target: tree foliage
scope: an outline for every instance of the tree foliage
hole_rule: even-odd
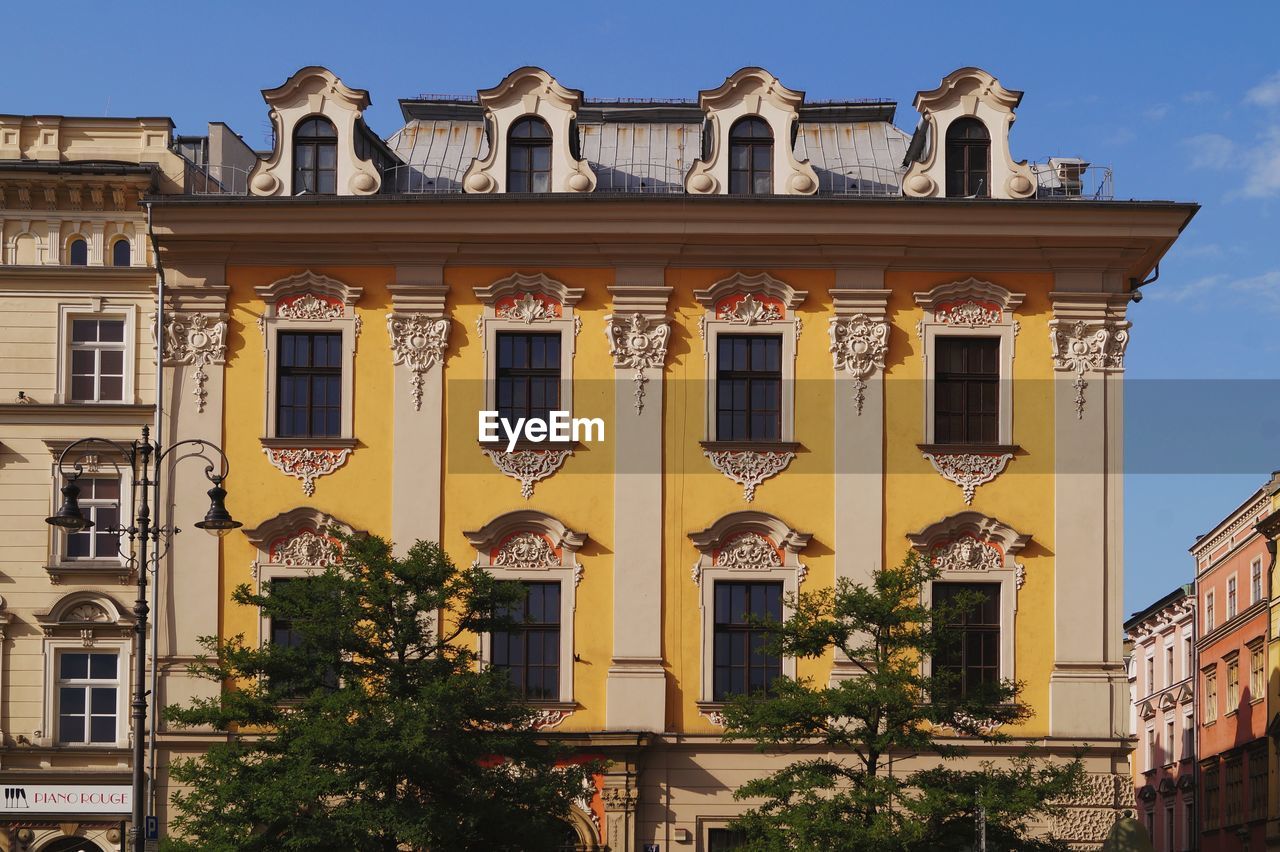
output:
[[[746,838],[746,850],[906,852],[973,849],[978,813],[985,813],[988,851],[1066,848],[1027,836],[1031,821],[1054,810],[1051,802],[1071,793],[1084,774],[1080,759],[1064,763],[1045,760],[1029,748],[1000,767],[991,762],[969,771],[952,770],[945,763],[968,753],[955,734],[991,744],[1009,739],[999,728],[1029,719],[1031,709],[1019,700],[1020,685],[1009,680],[961,686],[954,672],[922,665],[922,661],[948,651],[960,637],[954,625],[979,603],[981,597],[965,593],[931,607],[923,604],[921,590],[939,576],[936,568],[912,552],[900,565],[877,570],[868,586],[841,579],[834,587],[792,597],[793,613],[782,623],[769,623],[771,653],[814,659],[835,650],[854,665],[857,674],[829,686],[783,677],[768,692],[733,698],[726,707],[726,740],[754,741],[759,749],[788,756],[788,766],[739,788],[737,798],[761,801],[733,824]],[[898,760],[918,767],[920,756],[940,758],[927,769],[904,769]]]
[[[224,686],[217,696],[166,708],[165,717],[185,729],[210,728],[228,734],[202,757],[175,763],[170,775],[185,787],[174,795],[176,832],[185,837],[169,847],[186,850],[533,850],[557,848],[572,801],[583,799],[596,766],[571,762],[561,746],[543,741],[531,725],[534,713],[514,692],[504,672],[479,667],[472,635],[513,626],[505,614],[523,592],[478,568],[457,569],[438,545],[419,541],[404,558],[396,558],[385,539],[361,536],[343,539],[344,561],[302,582],[264,582],[260,594],[243,585],[233,593],[236,603],[260,609],[272,623],[292,626],[293,642],[249,644],[242,637],[203,640],[210,654],[193,665],[193,673]]]

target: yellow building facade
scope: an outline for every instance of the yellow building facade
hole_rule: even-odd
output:
[[[1134,295],[1194,213],[1193,204],[1117,201],[1084,190],[1089,163],[1014,161],[1008,134],[1021,96],[979,69],[960,69],[915,99],[923,120],[914,136],[894,128],[892,103],[810,104],[763,69],[744,68],[691,104],[597,104],[536,68],[519,69],[472,100],[402,102],[406,128],[383,141],[362,122],[369,95],[312,66],[263,94],[275,130],[273,150],[234,162],[202,162],[181,193],[150,198],[166,293],[163,442],[200,438],[223,445],[230,459],[229,506],[246,527],[222,539],[178,535],[165,556],[158,605],[162,704],[208,690],[182,672],[208,634],[269,641],[272,625],[229,599],[236,585],[302,577],[337,558],[331,531],[363,530],[389,537],[402,550],[418,539],[439,540],[452,559],[543,588],[555,604],[555,657],[520,672],[544,730],[610,762],[595,798],[575,816],[580,848],[712,850],[743,804],[732,791],[787,760],[721,741],[723,696],[771,673],[731,659],[726,601],[737,588],[793,593],[866,578],[914,548],[940,566],[943,583],[979,583],[996,604],[988,668],[1020,682],[1034,714],[1003,747],[975,747],[969,760],[997,759],[1031,741],[1064,758],[1087,746],[1088,790],[1046,829],[1082,848],[1097,848],[1130,793],[1127,686],[1121,651],[1123,366]],[[520,408],[517,387],[553,395],[548,407],[603,424],[603,437],[508,447],[479,441],[479,412]],[[161,729],[158,810],[166,818],[168,761],[201,751],[214,733]],[[775,670],[821,682],[855,675],[850,660],[774,661]],[[174,506],[203,506],[203,483],[174,471]],[[476,637],[489,663],[512,666],[501,640]],[[982,386],[957,410],[956,382]],[[299,405],[295,379],[325,396]],[[324,363],[299,363],[301,339]]]

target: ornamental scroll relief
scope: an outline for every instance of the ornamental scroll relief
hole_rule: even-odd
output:
[[[424,376],[435,365],[441,363],[447,346],[451,322],[446,318],[434,318],[424,314],[403,314],[389,313],[386,318],[394,365],[406,365],[412,373],[411,392],[415,410],[421,411],[423,396]]]
[[[646,374],[647,369],[661,370],[664,364],[671,328],[666,320],[656,320],[636,312],[625,315],[614,315],[607,317],[605,331],[616,368],[634,369],[633,380],[635,384],[634,395],[637,414],[643,413],[645,386],[649,380]]]
[[[889,327],[886,321],[872,319],[862,313],[834,318],[829,321],[830,349],[833,356],[833,366],[837,372],[844,370],[852,376],[854,381],[856,411],[859,416],[863,413],[867,380],[878,370],[884,370],[888,343]]]
[[[1055,370],[1074,371],[1077,376],[1072,386],[1076,389],[1075,404],[1078,419],[1083,419],[1086,401],[1085,394],[1088,384],[1084,377],[1087,371],[1118,372],[1123,370],[1125,352],[1129,338],[1129,322],[1112,320],[1097,322],[1052,320],[1050,324],[1051,353]]]
[[[205,368],[215,364],[225,363],[226,345],[225,338],[227,325],[225,315],[200,313],[186,314],[169,314],[165,324],[162,344],[165,364],[186,364],[196,367],[193,376],[196,382],[193,392],[196,402],[196,413],[203,413],[206,408],[208,393],[206,386],[208,378]]]

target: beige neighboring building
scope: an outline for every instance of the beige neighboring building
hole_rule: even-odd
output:
[[[114,535],[90,532],[69,536],[43,523],[56,505],[55,456],[72,441],[92,434],[128,443],[155,419],[155,350],[150,328],[154,320],[156,276],[140,197],[181,188],[184,165],[170,150],[172,124],[168,118],[88,118],[0,115],[0,582],[0,627],[4,639],[0,665],[0,789],[0,850],[118,849],[120,822],[129,814],[132,630],[136,575]],[[81,503],[101,527],[123,520],[117,504],[130,486],[106,454],[83,477]]]

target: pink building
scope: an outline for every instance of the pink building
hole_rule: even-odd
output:
[[[1129,673],[1132,702],[1131,730],[1138,739],[1133,756],[1135,808],[1149,832],[1156,852],[1179,852],[1197,848],[1198,835],[1195,802],[1196,737],[1196,597],[1193,583],[1180,586],[1125,622],[1126,637],[1132,644]]]

